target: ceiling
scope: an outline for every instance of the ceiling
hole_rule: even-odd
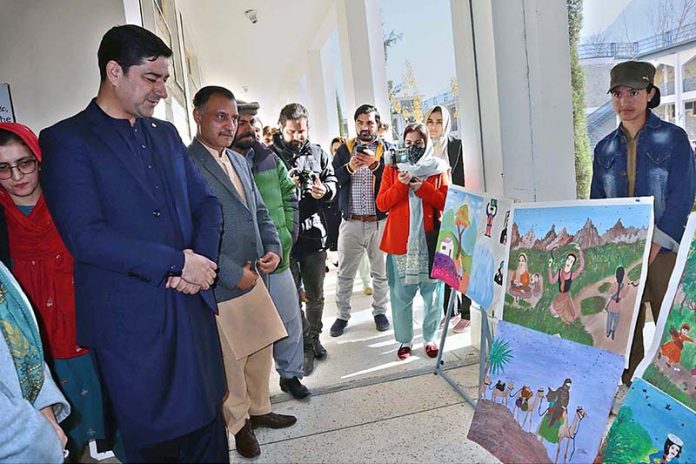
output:
[[[265,124],[273,123],[283,102],[282,98],[301,76],[300,70],[305,69],[307,53],[325,17],[336,0],[177,0],[177,7],[182,13],[187,45],[198,58],[201,70],[202,85],[220,85],[230,88],[239,99],[261,102],[261,116]],[[245,15],[247,9],[257,10],[257,23],[253,24]]]

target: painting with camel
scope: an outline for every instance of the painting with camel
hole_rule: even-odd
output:
[[[498,307],[502,298],[506,251],[508,243],[509,226],[512,220],[512,201],[510,200],[485,194],[474,193],[456,186],[450,186],[448,192],[433,263],[432,277],[439,279],[461,293],[466,295],[485,310]]]
[[[696,213],[691,214],[681,244],[675,266],[657,323],[654,341],[644,360],[638,368],[636,374],[687,406],[696,412],[696,234]]]
[[[623,356],[532,330],[500,320],[490,349],[475,413],[468,436],[505,463],[587,463],[592,461],[598,450],[603,436],[619,378],[623,370]]]
[[[506,285],[502,314],[504,320],[525,326],[542,332],[624,355],[628,353],[647,270],[646,265],[653,228],[652,198],[639,198],[526,204],[516,205],[511,226]]]
[[[642,463],[653,464],[696,463],[696,414],[670,396],[639,378],[635,378],[627,395],[608,433],[601,451],[601,462],[608,464]]]

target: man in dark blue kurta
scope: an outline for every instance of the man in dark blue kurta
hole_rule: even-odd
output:
[[[192,163],[174,127],[170,123],[151,118],[154,108],[166,95],[170,49],[153,34],[137,26],[119,26],[106,33],[99,48],[100,86],[97,96],[84,111],[41,132],[40,142],[45,154],[42,183],[49,208],[65,242],[75,258],[75,285],[79,343],[92,349],[117,418],[128,461],[162,461],[227,462],[229,453],[220,406],[226,387],[214,315],[216,304],[209,288],[216,276],[216,260],[222,222],[220,205]]]

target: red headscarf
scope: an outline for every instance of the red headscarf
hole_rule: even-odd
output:
[[[73,275],[73,258],[65,246],[57,230],[46,205],[43,194],[27,217],[19,210],[10,196],[4,189],[0,188],[0,204],[3,208],[6,216],[13,273],[27,294],[38,313],[45,351],[52,358],[65,359],[85,354],[88,351],[76,345],[76,329]],[[37,136],[26,126],[16,123],[0,123],[0,129],[9,131],[19,136],[40,162],[42,158]]]

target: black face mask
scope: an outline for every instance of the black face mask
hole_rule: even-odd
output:
[[[407,153],[410,164],[415,164],[422,158],[425,153],[425,147],[420,147],[411,145],[413,146],[408,147]]]

